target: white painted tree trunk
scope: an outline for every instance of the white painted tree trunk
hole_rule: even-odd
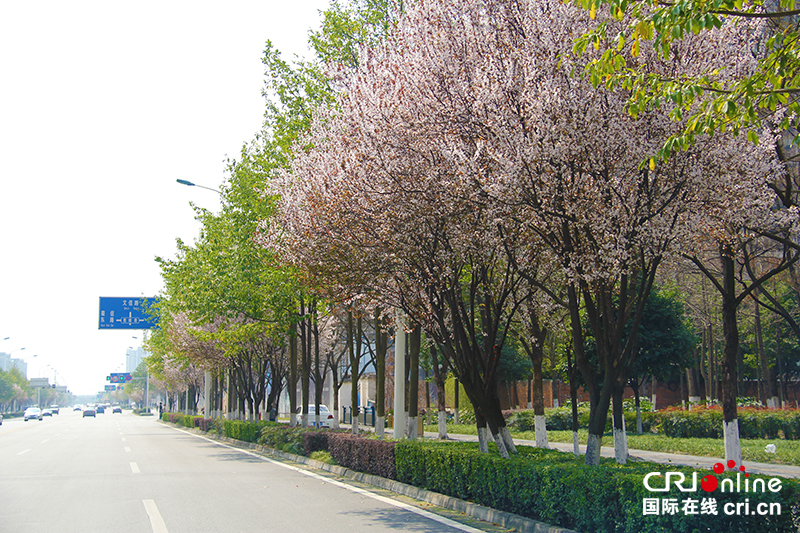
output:
[[[459,410],[457,407],[454,411],[454,424],[458,425],[459,424],[460,424]]]
[[[534,424],[535,433],[536,447],[545,449],[549,447],[547,435],[546,424],[546,417],[543,415],[535,415],[534,419],[535,425]]]
[[[573,452],[576,457],[579,457],[580,455],[579,439],[579,435],[577,431],[573,431]]]
[[[506,446],[501,432],[497,434],[493,434],[492,436],[498,448],[498,452],[502,458],[509,458],[509,452]]]
[[[636,406],[636,416],[637,434],[642,434],[643,432],[643,428],[641,410],[641,405],[637,405],[639,406]]]
[[[446,411],[438,411],[438,437],[441,441],[448,438],[447,432],[446,419]]]
[[[488,453],[488,442],[489,434],[488,429],[484,427],[485,428],[477,428],[478,435],[479,449],[481,453]]]
[[[601,441],[602,437],[589,433],[585,456],[585,465],[599,465],[601,454]]]
[[[725,458],[727,462],[731,460],[735,461],[737,469],[742,463],[740,436],[738,422],[738,417],[729,423],[723,421],[724,433]]]
[[[385,417],[377,417],[376,420],[376,433],[379,437],[383,438],[383,437],[385,433]]]
[[[290,427],[296,427],[297,425],[297,417],[296,413],[291,413],[290,416]]]
[[[627,436],[625,419],[623,414],[622,421],[622,429],[620,430],[614,429],[614,436],[615,456],[618,464],[627,464],[628,453]]]
[[[509,428],[505,425],[501,430],[500,435],[503,442],[504,446],[508,453],[517,453],[516,447],[511,436]]]
[[[624,429],[620,429],[614,428],[613,432],[616,462],[619,464],[627,464],[627,456],[626,433]]]
[[[357,435],[359,434],[359,417],[356,415],[352,417],[352,434]]]
[[[413,440],[417,439],[418,435],[418,417],[408,417],[406,432],[406,436],[409,440]]]

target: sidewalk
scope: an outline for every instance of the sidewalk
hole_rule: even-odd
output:
[[[638,460],[649,461],[657,463],[678,465],[711,469],[715,463],[724,463],[724,459],[680,454],[675,454],[629,449],[629,460],[634,461]],[[782,465],[766,463],[758,463],[744,461],[747,472],[775,476],[790,478],[800,478],[800,466]],[[570,453],[574,452],[572,443],[560,443],[550,442],[548,447]],[[452,434],[447,433],[450,439],[460,441],[477,442],[477,436]],[[615,457],[614,447],[601,447],[601,453],[603,457]],[[514,438],[515,444],[530,446],[535,446],[535,441],[525,440]],[[439,433],[431,432],[426,432],[424,437],[436,439]],[[581,453],[585,453],[585,446],[581,445],[580,449]]]

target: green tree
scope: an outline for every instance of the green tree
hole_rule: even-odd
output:
[[[796,127],[796,118],[800,109],[797,96],[800,91],[800,37],[794,0],[716,0],[712,2],[680,0],[659,3],[643,0],[572,0],[591,12],[593,19],[600,9],[602,20],[596,28],[576,40],[574,50],[580,54],[593,53],[585,72],[596,86],[621,87],[630,92],[629,109],[634,116],[651,107],[672,106],[671,117],[683,123],[683,130],[667,139],[657,156],[662,159],[693,144],[697,136],[730,130],[735,133],[746,131],[749,139],[758,143],[758,131],[764,123],[771,123],[784,130]],[[736,25],[743,38],[739,64],[719,63],[707,69],[671,76],[645,72],[642,68],[645,42],[651,42],[656,55],[666,60],[676,57],[683,41],[694,39],[714,39],[715,31]],[[798,151],[784,146],[779,150],[785,160]]]

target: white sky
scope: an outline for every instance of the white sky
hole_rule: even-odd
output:
[[[216,210],[220,203],[215,192],[176,184],[178,177],[217,189],[224,179],[225,157],[237,158],[241,149],[260,129],[264,110],[262,53],[267,38],[288,58],[307,54],[307,31],[319,25],[319,11],[327,8],[328,0],[134,1],[0,1],[0,350],[28,360],[28,377],[54,377],[76,394],[92,394],[103,388],[107,374],[124,370],[126,348],[141,345],[141,330],[98,330],[99,296],[153,296],[163,287],[155,255],[174,256],[176,237],[192,243],[200,230],[188,202]]]

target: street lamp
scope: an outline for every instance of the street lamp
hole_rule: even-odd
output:
[[[176,179],[177,183],[182,184],[188,186],[194,186],[210,190],[219,194],[222,194],[219,190],[196,184],[187,180],[180,179]]]

